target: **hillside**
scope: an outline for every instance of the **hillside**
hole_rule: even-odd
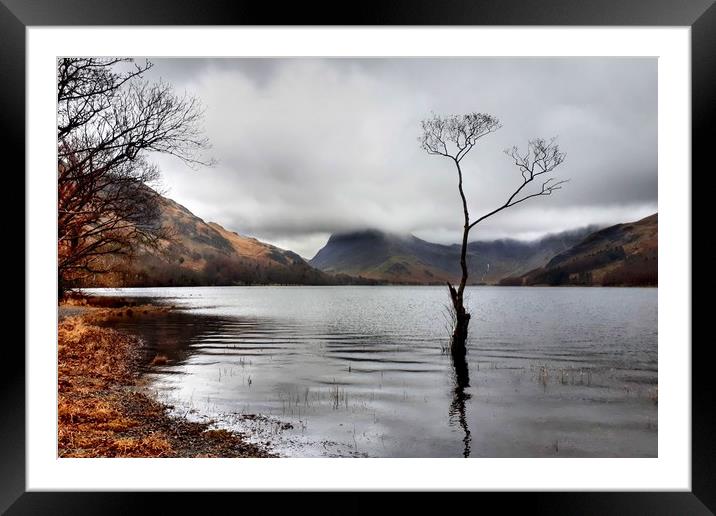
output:
[[[447,281],[458,282],[460,275],[460,246],[431,243],[411,235],[401,235],[372,229],[332,235],[324,247],[308,262],[295,253],[228,230],[215,222],[206,222],[173,200],[160,196],[160,222],[170,235],[158,248],[140,248],[130,260],[114,263],[117,272],[96,277],[79,286],[188,286],[213,285],[290,284],[318,285],[391,283],[400,284],[443,284]],[[657,285],[657,214],[637,222],[596,230],[592,227],[550,235],[530,242],[509,239],[471,242],[468,247],[469,284],[529,285]]]
[[[162,241],[158,249],[140,248],[130,261],[119,262],[119,272],[108,275],[98,275],[94,280],[81,286],[185,286],[208,285],[277,284],[333,284],[360,283],[364,280],[327,274],[312,267],[297,254],[230,231],[216,223],[204,221],[173,200],[161,196],[159,201],[161,209],[161,225],[170,233],[170,238]]]
[[[658,282],[658,215],[655,214],[633,223],[619,224],[594,232],[570,249],[555,256],[542,267],[537,268],[521,276],[506,278],[501,284],[518,285],[592,285],[615,286],[656,286]]]
[[[399,283],[416,283],[441,284],[448,280],[457,281],[460,276],[460,245],[445,245],[428,242],[411,235],[400,235],[374,230],[365,230],[332,235],[326,244],[309,263],[324,272],[357,275],[378,280]],[[478,241],[470,243],[468,247],[468,264],[471,283],[497,284],[503,277],[520,275],[545,264],[552,257],[576,244],[595,228],[587,228],[548,236],[532,242],[514,240]]]

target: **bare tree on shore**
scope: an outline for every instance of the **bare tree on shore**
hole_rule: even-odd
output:
[[[448,281],[448,286],[453,312],[454,326],[451,345],[453,356],[465,354],[470,316],[464,305],[464,293],[468,278],[467,253],[469,233],[477,224],[502,211],[535,197],[547,196],[560,189],[566,181],[548,177],[564,160],[565,154],[560,151],[555,139],[547,140],[538,138],[529,141],[527,150],[522,154],[516,146],[505,151],[519,171],[522,180],[504,203],[471,221],[467,201],[463,187],[463,171],[460,163],[481,138],[499,129],[501,125],[498,119],[492,115],[481,113],[470,113],[463,115],[455,115],[443,117],[435,115],[422,121],[421,147],[429,154],[441,156],[450,159],[456,168],[458,179],[458,188],[462,204],[464,223],[460,258],[461,272],[461,279],[457,288]],[[526,188],[536,180],[542,184],[535,190]]]
[[[138,65],[133,59],[111,58],[63,58],[58,60],[57,74],[58,196],[58,278],[60,294],[74,282],[92,275],[109,272],[116,261],[108,258],[128,256],[140,245],[152,246],[166,236],[159,219],[158,193],[150,187],[159,179],[159,169],[148,160],[151,153],[168,154],[191,166],[212,164],[202,154],[208,147],[208,140],[202,136],[203,109],[195,97],[176,94],[171,86],[163,82],[149,83],[142,76],[153,66],[148,60]]]

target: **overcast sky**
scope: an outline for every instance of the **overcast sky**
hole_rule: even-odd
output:
[[[558,58],[296,59],[153,59],[155,66],[148,78],[161,78],[200,98],[206,108],[205,131],[213,145],[211,152],[218,165],[193,171],[174,159],[159,157],[165,193],[203,219],[297,252],[309,259],[323,246],[331,233],[369,227],[415,235],[435,242],[454,243],[461,239],[462,213],[453,163],[444,158],[428,155],[419,147],[420,121],[431,114],[486,112],[498,117],[504,127],[482,139],[463,162],[465,189],[473,219],[503,203],[522,179],[502,150],[515,145],[524,149],[530,138],[556,136],[567,158],[554,175],[571,181],[550,197],[538,197],[498,214],[470,232],[472,241],[506,237],[526,239],[590,224],[608,224],[636,220],[657,210],[657,60],[653,58]]]

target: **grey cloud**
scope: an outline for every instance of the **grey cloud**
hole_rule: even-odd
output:
[[[524,147],[529,138],[557,136],[567,158],[555,175],[571,180],[561,192],[500,214],[479,229],[474,238],[516,237],[525,238],[591,223],[613,223],[637,218],[657,210],[657,61],[652,58],[552,58],[296,59],[155,59],[151,77],[162,78],[199,97],[206,107],[206,127],[218,166],[195,172],[165,157],[158,157],[171,196],[205,219],[217,221],[231,229],[288,247],[310,258],[331,233],[369,226],[410,233],[444,242],[456,241],[462,224],[454,170],[447,160],[425,154],[417,143],[420,121],[432,111],[439,114],[484,111],[501,118],[503,128],[482,140],[464,162],[466,191],[475,217],[503,202],[520,177],[502,151],[513,145]]]

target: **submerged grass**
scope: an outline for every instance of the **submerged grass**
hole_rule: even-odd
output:
[[[63,319],[58,325],[58,456],[63,457],[264,457],[271,456],[265,449],[245,441],[239,433],[211,429],[209,424],[192,422],[169,415],[169,407],[146,395],[139,386],[138,364],[141,359],[141,342],[133,337],[95,324],[116,317],[125,317],[159,312],[162,308],[132,307],[130,314],[127,308],[103,308],[78,316]]]

